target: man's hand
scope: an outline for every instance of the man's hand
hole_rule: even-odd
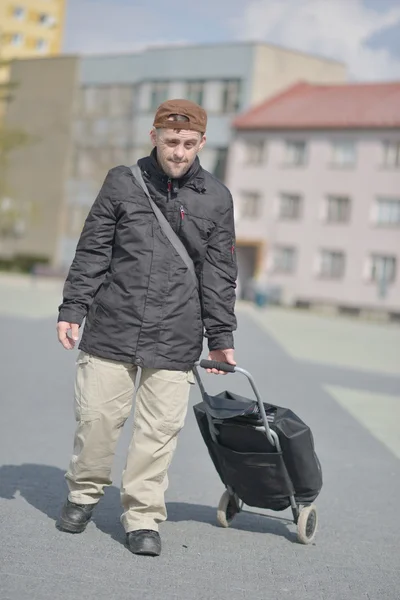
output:
[[[234,349],[226,349],[224,350],[218,350],[210,351],[208,356],[208,360],[216,361],[221,362],[227,363],[232,365],[236,365],[234,358]],[[219,371],[216,369],[207,369],[208,374],[209,373],[226,375],[227,373],[224,371]]]
[[[62,321],[57,323],[58,339],[65,349],[69,350],[74,348],[76,342],[79,338],[79,325],[75,323],[70,323]],[[71,336],[67,335],[67,331],[71,331]]]

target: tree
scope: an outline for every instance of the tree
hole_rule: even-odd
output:
[[[12,199],[12,190],[9,188],[7,180],[7,170],[12,152],[18,148],[26,144],[31,140],[31,136],[17,128],[11,128],[6,125],[4,121],[5,108],[12,99],[12,90],[16,88],[16,83],[11,82],[0,83],[0,238],[19,237],[23,232],[24,226],[22,223],[25,211],[21,210],[16,199]],[[4,61],[0,61],[0,68],[8,64]]]

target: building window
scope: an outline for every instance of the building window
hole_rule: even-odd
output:
[[[168,94],[169,86],[168,82],[156,82],[152,84],[150,106],[151,111],[156,111],[160,104],[164,103],[168,98]]]
[[[18,20],[22,20],[25,18],[26,14],[26,10],[25,8],[20,6],[16,6],[13,10],[13,12],[12,13],[14,18]]]
[[[24,42],[24,38],[23,34],[19,33],[13,33],[11,37],[11,44],[14,46],[22,46]]]
[[[40,52],[46,52],[48,49],[49,45],[48,40],[42,39],[43,38],[36,40],[35,48]]]
[[[385,167],[396,167],[396,168],[400,167],[400,141],[387,141],[383,143],[383,151],[384,155],[383,162]]]
[[[353,141],[337,141],[332,143],[332,165],[342,167],[347,167],[354,166],[356,159],[356,150],[355,145]]]
[[[110,111],[110,116],[116,117],[125,116],[131,116],[133,112],[135,99],[135,90],[133,86],[127,85],[115,85],[109,87]]]
[[[38,17],[39,24],[50,27],[54,25],[55,24],[55,20],[54,16],[50,15],[46,13],[40,13]]]
[[[131,117],[134,108],[135,96],[135,87],[127,85],[103,85],[99,86],[85,86],[81,88],[75,107],[75,114],[79,117],[90,117],[94,116],[111,117]],[[127,129],[131,126],[127,123]]]
[[[219,147],[219,148],[207,146],[201,151],[201,153],[199,157],[202,167],[206,170],[211,173],[220,180],[224,182],[226,171],[227,157],[228,151],[226,147]]]
[[[217,148],[216,151],[215,165],[212,172],[214,176],[218,178],[221,182],[225,180],[227,162],[228,148]]]
[[[370,275],[369,280],[379,283],[385,282],[386,283],[392,283],[396,280],[397,261],[395,256],[386,255],[372,254],[370,262]]]
[[[326,221],[329,223],[345,223],[349,221],[350,217],[350,199],[345,196],[328,196],[327,202]]]
[[[100,145],[107,144],[107,142],[112,142],[111,137],[110,127],[111,121],[106,118],[100,118],[92,121],[91,125],[92,127],[93,141],[95,145],[98,144]]]
[[[96,93],[96,87],[83,87],[81,90],[81,103],[82,111],[84,115],[91,115],[96,113],[97,102]]]
[[[305,165],[306,161],[306,142],[302,141],[287,141],[286,144],[285,160],[285,164],[292,166],[301,166]]]
[[[109,86],[89,86],[81,88],[81,105],[84,115],[91,116],[108,116],[110,112],[111,96]]]
[[[292,273],[295,271],[296,255],[296,249],[292,247],[277,246],[274,250],[273,261],[273,268],[274,272],[281,273]]]
[[[73,160],[73,174],[74,178],[90,181],[100,184],[104,181],[104,177],[108,170],[116,165],[116,159],[118,162],[122,155],[125,161],[128,157],[128,149],[120,148],[116,148],[110,145],[96,143],[96,145],[84,147],[75,146],[75,156]]]
[[[388,198],[380,198],[377,200],[376,213],[376,223],[380,225],[400,225],[400,199]]]
[[[345,256],[343,252],[326,250],[322,250],[320,254],[319,261],[319,266],[318,273],[321,277],[331,279],[338,279],[343,278],[345,269]]]
[[[114,147],[119,148],[125,148],[129,146],[133,143],[133,134],[130,127],[130,121],[125,118],[114,118],[109,120],[109,128],[110,134],[109,141]]]
[[[279,209],[279,218],[285,220],[296,220],[300,219],[301,214],[301,210],[302,200],[301,196],[296,194],[281,194],[280,198]]]
[[[200,105],[204,104],[203,103],[204,93],[204,82],[200,81],[187,82],[187,88],[186,95],[187,99]]]
[[[258,141],[250,141],[246,143],[245,148],[245,164],[255,166],[261,165],[264,161],[265,155],[265,143],[262,139]]]
[[[242,192],[241,197],[241,209],[240,213],[243,218],[254,219],[260,217],[261,209],[261,198],[259,192]]]
[[[232,80],[223,82],[222,110],[225,113],[235,113],[238,111],[240,103],[240,81],[236,80]]]

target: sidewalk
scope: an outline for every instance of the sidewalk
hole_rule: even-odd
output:
[[[63,280],[48,278],[40,278],[24,275],[4,273],[0,272],[0,315],[4,315],[29,318],[44,318],[57,315],[57,308],[62,300],[62,289],[64,282]]]

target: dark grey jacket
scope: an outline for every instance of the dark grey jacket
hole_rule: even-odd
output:
[[[79,348],[93,355],[152,368],[179,370],[189,370],[201,354],[204,333],[211,350],[233,348],[233,332],[236,328],[234,309],[237,272],[232,198],[227,188],[201,167],[198,158],[183,179],[171,180],[159,169],[154,150],[152,156],[140,159],[139,164],[152,197],[166,216],[185,246],[194,263],[199,282],[198,291],[186,266],[161,229],[148,200],[128,167],[120,166],[110,170],[86,220],[64,288],[63,302],[59,308],[59,320],[81,324],[87,318]]]

